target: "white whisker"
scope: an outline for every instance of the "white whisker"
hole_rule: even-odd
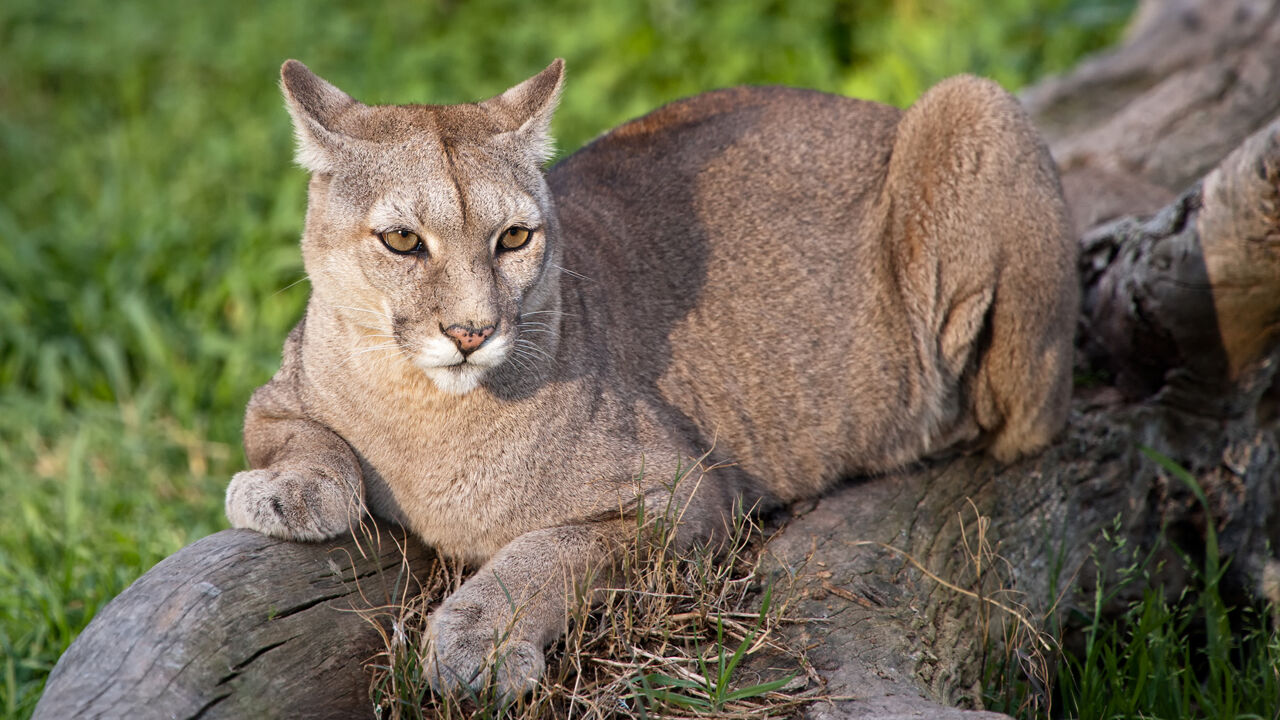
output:
[[[564,267],[552,263],[551,266],[556,268],[567,274],[577,278],[589,281],[593,281],[592,279],[582,274]]]
[[[386,328],[368,325],[360,323],[356,323],[356,326],[365,330],[374,331],[370,333],[366,333],[361,337],[383,337],[392,338],[397,337],[393,334],[388,333]]]
[[[342,361],[344,365],[355,359],[357,356],[376,351],[397,351],[397,354],[404,356],[405,352],[398,342],[390,342],[356,350],[348,354],[346,358]]]
[[[362,308],[342,305],[334,305],[335,308],[344,309],[359,312],[363,312],[375,315],[389,319],[393,319],[391,315],[378,311],[366,308]]]
[[[518,350],[513,350],[509,357],[512,361],[520,364],[527,372],[532,373],[534,372],[533,366],[537,364],[537,359],[522,351]]]
[[[530,340],[522,339],[517,339],[514,344],[514,346],[518,346],[534,352],[536,352],[549,361],[554,361],[553,356],[540,346]]]
[[[519,357],[519,351],[514,351],[507,357],[511,362],[518,366],[527,373],[534,373],[533,369]]]
[[[539,333],[548,334],[554,337],[560,337],[559,333],[552,330],[547,329],[531,328],[521,328],[522,332],[533,333]]]
[[[272,297],[274,297],[305,281],[309,280],[309,276],[304,273],[302,277],[295,281],[289,284],[273,293]]]
[[[398,347],[398,343],[386,343],[361,349],[352,353],[351,356],[358,355],[374,351],[394,349]]]

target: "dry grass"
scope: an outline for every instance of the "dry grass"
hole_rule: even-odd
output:
[[[371,695],[380,718],[602,718],[625,717],[755,718],[789,716],[820,697],[821,681],[798,650],[788,646],[777,630],[791,619],[792,585],[767,584],[759,574],[764,536],[749,513],[737,513],[732,537],[717,549],[701,547],[682,553],[674,552],[672,507],[663,512],[639,516],[634,540],[623,551],[617,581],[587,597],[581,594],[561,638],[549,651],[547,673],[536,691],[508,706],[498,703],[491,685],[469,698],[440,698],[431,693],[423,669],[421,637],[429,611],[466,579],[467,568],[441,561],[420,588],[370,617],[383,629],[387,649],[372,662],[374,674]]]

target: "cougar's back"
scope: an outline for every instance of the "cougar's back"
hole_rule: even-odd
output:
[[[706,94],[662,108],[598,140],[550,172],[565,239],[565,267],[589,278],[563,280],[583,295],[582,310],[592,315],[620,375],[637,382],[637,392],[653,394],[694,424],[706,448],[714,445],[729,459],[775,488],[785,476],[813,482],[844,470],[849,456],[867,457],[880,440],[913,423],[903,398],[913,377],[901,307],[896,308],[874,203],[883,185],[899,110],[807,91],[778,88],[741,88]]]
[[[899,138],[902,111],[878,104],[788,88],[736,88],[679,101],[607,134],[549,173],[563,228],[566,267],[589,279],[565,278],[619,376],[634,384],[637,402],[659,402],[693,428],[701,444],[764,485],[765,493],[784,500],[811,493],[842,474],[894,468],[946,443],[980,434],[967,409],[984,341],[980,326],[986,319],[1005,252],[999,246],[1023,232],[1013,226],[988,232],[984,213],[1002,210],[974,202],[1001,189],[939,194],[934,206],[926,186],[910,208],[891,191],[890,162],[895,149],[929,154],[917,138]],[[1062,204],[1050,161],[1028,123],[1008,137],[976,138],[978,142],[1025,144],[1011,153],[1032,165],[1027,182],[1045,184],[1045,235],[1055,235]],[[931,215],[965,223],[973,215],[973,238],[987,267],[968,268],[929,243],[951,243],[953,237],[917,238],[900,227],[929,227]],[[992,112],[1019,114],[1013,100],[991,83],[949,94],[979,106],[995,97]],[[941,287],[987,287],[977,302],[965,297],[919,297],[923,280]],[[948,368],[937,338],[959,326],[966,360]],[[996,175],[979,173],[958,181],[991,184]],[[936,163],[949,166],[948,148],[937,148]],[[1049,176],[1035,170],[1048,162]]]

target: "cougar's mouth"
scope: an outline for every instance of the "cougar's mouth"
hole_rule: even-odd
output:
[[[494,337],[471,353],[463,354],[452,343],[442,337],[437,341],[428,341],[412,356],[414,364],[428,376],[439,389],[449,394],[462,395],[476,389],[489,371],[506,361],[511,340],[505,337]]]
[[[454,395],[465,395],[478,387],[486,373],[487,369],[470,362],[463,361],[452,365],[436,366],[418,366],[441,391]]]

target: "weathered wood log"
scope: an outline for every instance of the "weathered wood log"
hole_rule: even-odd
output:
[[[417,577],[427,577],[435,556],[398,529],[371,523],[369,533],[331,543],[290,543],[243,530],[226,530],[204,538],[163,560],[103,608],[55,667],[33,717],[40,718],[351,718],[371,715],[369,662],[386,646],[376,612],[421,590]]]
[[[1210,170],[1247,137],[1280,113],[1280,5],[1270,0],[1143,0],[1125,42],[1115,49],[1085,61],[1065,76],[1048,79],[1023,92],[1021,98],[1046,137],[1063,173],[1064,186],[1079,232],[1116,217],[1150,215]]]
[[[820,619],[793,630],[833,695],[855,698],[810,706],[813,717],[997,717],[953,708],[980,708],[983,649],[1010,652],[1032,677],[1044,671],[1035,626],[1058,600],[1058,612],[1094,581],[1092,548],[1104,528],[1130,548],[1152,548],[1162,533],[1194,556],[1204,552],[1204,528],[1213,523],[1223,555],[1233,558],[1223,588],[1242,597],[1280,592],[1280,568],[1268,549],[1280,546],[1280,419],[1272,396],[1280,333],[1280,123],[1280,3],[1243,0],[1146,0],[1125,45],[1023,95],[1052,142],[1084,246],[1080,368],[1104,380],[1078,389],[1069,431],[1043,455],[1005,468],[977,455],[942,458],[893,474],[853,481],[835,493],[796,508],[768,546],[775,578],[796,573],[799,615]],[[202,540],[160,564],[99,613],[51,675],[36,717],[366,716],[371,714],[363,665],[382,648],[382,627],[360,616],[410,586],[393,539],[404,542],[412,571],[427,573],[430,552],[383,527],[383,544],[362,556],[352,541],[301,546],[230,530]],[[1207,498],[1207,506],[1141,450],[1152,448],[1190,469]],[[1182,562],[1165,562],[1161,579],[1171,588],[1186,586]],[[1128,559],[1101,554],[1103,575]],[[1011,629],[1011,642],[985,642]]]
[[[1270,386],[1275,367],[1271,361],[1280,316],[1280,208],[1276,188],[1280,178],[1280,121],[1250,137],[1212,173],[1155,217],[1142,221],[1130,218],[1095,229],[1084,237],[1085,286],[1083,346],[1091,363],[1114,373],[1116,386],[1135,399],[1160,393],[1164,401],[1203,413],[1232,418],[1256,410],[1261,393]]]

